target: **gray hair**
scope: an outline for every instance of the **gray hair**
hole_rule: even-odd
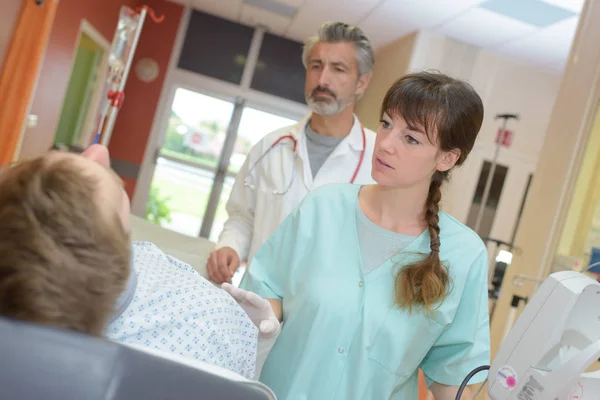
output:
[[[354,44],[356,51],[356,59],[358,67],[359,75],[372,73],[375,60],[375,56],[374,51],[368,38],[360,28],[340,22],[330,22],[322,25],[319,30],[317,35],[310,38],[305,42],[302,57],[304,66],[307,68],[311,51],[315,44],[320,41],[330,43],[349,42]]]

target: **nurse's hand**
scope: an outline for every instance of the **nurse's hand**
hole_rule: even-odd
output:
[[[238,303],[247,314],[253,323],[259,328],[260,336],[265,338],[277,336],[281,330],[279,321],[269,301],[252,292],[247,291],[224,282],[221,287],[231,295]]]
[[[210,253],[206,267],[208,278],[212,281],[218,284],[221,284],[225,282],[231,283],[231,278],[240,265],[240,259],[236,251],[229,247],[224,247]]]

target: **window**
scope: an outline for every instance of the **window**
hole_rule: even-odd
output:
[[[304,90],[305,76],[305,71],[302,61],[302,52],[303,44],[267,33],[264,35],[255,71],[250,88],[301,103],[305,102]]]
[[[247,106],[243,111],[237,134],[236,142],[230,159],[229,172],[236,175],[243,164],[250,149],[257,143],[267,134],[281,128],[295,124],[297,121],[267,112],[261,111]]]
[[[506,166],[497,164],[493,175],[490,189],[478,232],[481,237],[485,238],[489,237],[504,184],[508,170]],[[479,178],[477,186],[469,213],[467,220],[467,225],[472,228],[475,228],[482,201],[487,180],[492,164],[488,161],[484,161]]]
[[[151,185],[151,196],[147,206],[152,212],[152,217],[164,216],[159,222],[162,226],[187,235],[198,236],[205,217],[220,155],[224,144],[234,107],[233,103],[182,88],[178,88],[172,103],[163,143],[157,160]],[[227,214],[220,208],[216,217],[219,221],[223,221]],[[228,194],[232,185],[231,181],[226,180],[225,190]]]
[[[178,63],[179,68],[205,75],[235,84],[240,84],[250,45],[255,29],[197,11],[192,11],[188,27]]]

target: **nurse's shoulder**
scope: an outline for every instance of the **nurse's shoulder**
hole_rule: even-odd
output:
[[[435,319],[443,325],[450,323],[454,319],[460,305],[465,303],[469,308],[480,302],[482,296],[487,297],[488,256],[486,247],[478,234],[445,212],[440,212],[439,216],[440,238],[440,260],[447,269],[450,279],[450,291],[439,310],[435,312]]]
[[[468,273],[473,264],[483,259],[487,260],[487,249],[483,241],[477,233],[445,212],[439,212],[440,241],[441,243],[440,250],[440,257],[450,270],[451,274],[460,276]],[[477,268],[487,267],[487,264],[482,264],[479,262]]]

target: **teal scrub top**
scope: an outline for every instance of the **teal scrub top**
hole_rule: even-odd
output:
[[[444,212],[439,213],[440,241],[440,258],[447,267],[451,278],[450,295],[431,313],[416,307],[411,313],[394,305],[394,278],[400,268],[429,254],[430,235],[426,230],[401,252],[367,274],[363,273],[355,217],[360,185],[330,184],[314,190],[282,223],[276,231],[255,255],[241,284],[242,288],[255,292],[262,297],[280,299],[283,303],[283,324],[281,333],[265,363],[259,380],[272,388],[279,400],[304,399],[416,399],[418,390],[418,369],[422,368],[428,384],[435,382],[458,387],[467,374],[477,366],[490,364],[490,343],[487,286],[488,261],[486,248],[477,234]],[[482,382],[485,376],[477,375],[469,384]]]

